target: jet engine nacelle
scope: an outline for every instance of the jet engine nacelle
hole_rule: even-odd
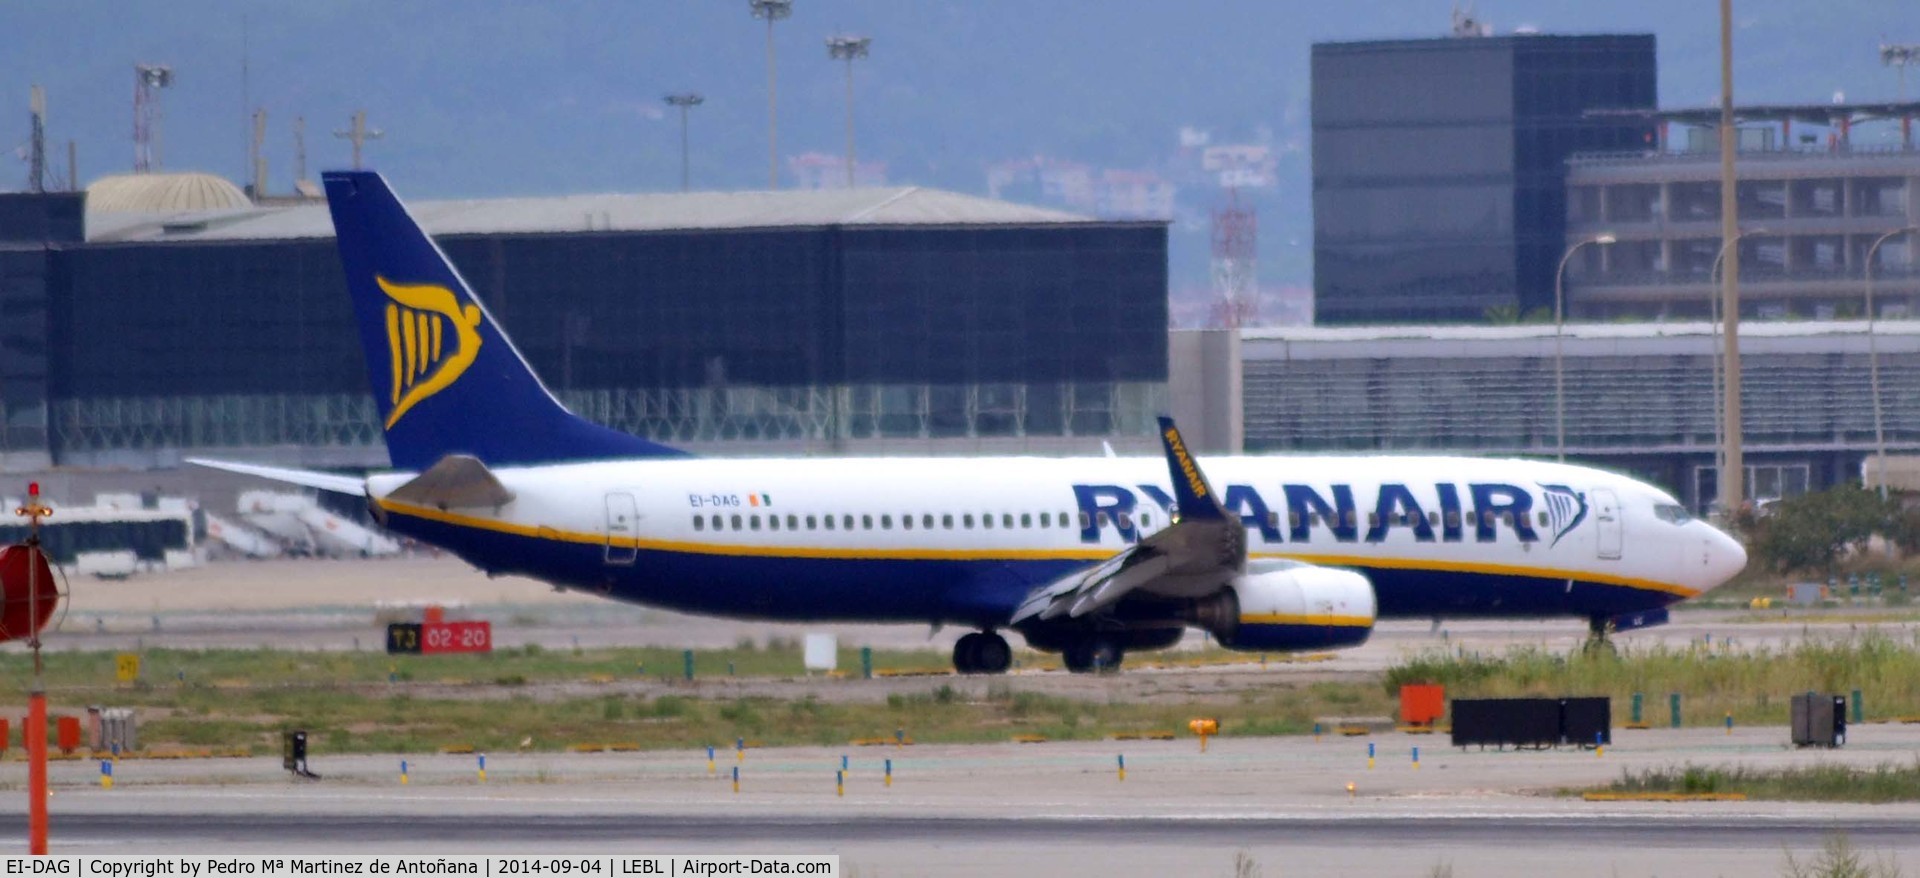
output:
[[[1355,646],[1369,639],[1378,608],[1371,583],[1362,575],[1351,571],[1286,562],[1257,562],[1246,573],[1236,577],[1223,592],[1201,601],[1195,608],[1195,623],[1211,632],[1224,647],[1246,651],[1290,651]]]

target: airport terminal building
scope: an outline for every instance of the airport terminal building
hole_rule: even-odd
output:
[[[1164,222],[1113,222],[936,190],[902,189],[622,195],[418,202],[411,207],[557,395],[577,411],[602,423],[699,452],[728,454],[829,453],[1096,452],[1102,440],[1144,449],[1152,439],[1152,415],[1167,408],[1167,236]],[[0,385],[8,466],[167,466],[195,452],[313,466],[381,467],[386,461],[325,204],[195,204],[193,209],[90,209],[81,194],[0,195],[0,285],[10,319],[0,337]]]
[[[1568,325],[1557,358],[1554,326],[1309,328],[1246,330],[1238,340],[1240,373],[1214,379],[1239,384],[1246,451],[1309,453],[1393,452],[1555,458],[1562,424],[1556,415],[1556,363],[1565,379],[1565,457],[1630,473],[1668,489],[1693,509],[1704,511],[1717,495],[1716,355],[1720,339],[1703,323]],[[1756,499],[1790,496],[1860,478],[1861,462],[1877,448],[1870,366],[1878,356],[1882,435],[1889,454],[1920,452],[1920,321],[1865,323],[1865,321],[1746,323],[1741,329],[1746,484]]]

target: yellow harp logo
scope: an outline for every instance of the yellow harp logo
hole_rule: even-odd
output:
[[[471,303],[462,305],[456,295],[444,286],[396,284],[376,275],[376,282],[389,298],[385,315],[392,378],[389,415],[385,425],[388,430],[413,406],[453,384],[475,360],[482,340],[477,330],[482,318],[479,308]]]

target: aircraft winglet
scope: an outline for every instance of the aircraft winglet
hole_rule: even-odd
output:
[[[1176,514],[1184,519],[1197,520],[1226,518],[1225,512],[1190,452],[1172,418],[1161,415],[1158,419],[1160,434],[1170,470],[1176,504]]]

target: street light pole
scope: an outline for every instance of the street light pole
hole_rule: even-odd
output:
[[[1554,309],[1555,329],[1555,384],[1557,461],[1565,462],[1565,411],[1563,338],[1564,332],[1564,272],[1573,255],[1582,248],[1591,244],[1610,245],[1618,239],[1612,234],[1604,233],[1581,241],[1568,248],[1556,268]]]
[[[853,60],[867,57],[871,38],[860,36],[843,35],[827,38],[830,59],[844,59],[846,63],[846,166],[847,186],[850,190],[855,184],[855,151],[853,101]]]
[[[681,126],[682,166],[682,192],[690,191],[690,178],[688,124],[689,112],[692,107],[700,105],[705,99],[698,93],[688,92],[684,93],[666,95],[664,99],[666,103],[679,109]]]
[[[1765,228],[1738,231],[1731,240],[1724,241],[1718,250],[1709,274],[1710,290],[1709,294],[1712,347],[1710,353],[1713,369],[1713,383],[1712,388],[1714,431],[1716,490],[1718,495],[1720,482],[1724,477],[1725,463],[1721,417],[1723,395],[1722,354],[1720,347],[1721,328],[1719,278],[1729,246],[1736,246],[1739,240],[1750,234],[1766,234],[1769,230]]]
[[[1920,233],[1920,225],[1910,225],[1881,234],[1867,249],[1865,259],[1865,300],[1870,367],[1870,389],[1876,448],[1876,478],[1880,498],[1884,501],[1888,494],[1886,478],[1886,449],[1884,436],[1876,336],[1873,328],[1876,317],[1874,298],[1874,258],[1879,247],[1887,241],[1899,235]],[[1912,248],[1909,247],[1909,267],[1912,265]]]
[[[769,189],[778,189],[776,71],[773,32],[774,22],[791,16],[792,0],[748,0],[753,18],[767,21],[766,50],[768,78],[769,117]]]

